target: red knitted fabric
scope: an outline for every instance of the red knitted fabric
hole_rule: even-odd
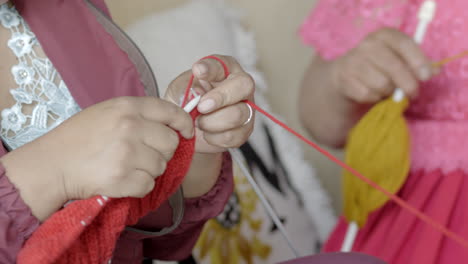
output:
[[[157,178],[155,188],[152,192],[142,199],[131,198],[111,199],[100,196],[85,200],[75,201],[53,215],[36,230],[32,236],[26,243],[18,256],[17,263],[21,264],[56,263],[66,263],[70,264],[81,263],[106,263],[111,257],[119,236],[125,227],[135,225],[139,219],[157,208],[175,192],[182,182],[184,177],[188,171],[194,152],[195,138],[188,140],[180,137],[180,144],[173,158],[168,164],[166,172],[161,176]],[[200,113],[195,109],[191,114],[193,119]]]

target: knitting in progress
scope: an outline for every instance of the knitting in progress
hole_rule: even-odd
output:
[[[39,228],[26,243],[18,257],[18,264],[30,263],[104,263],[110,260],[118,237],[125,227],[135,225],[139,219],[151,211],[156,209],[177,190],[189,168],[194,151],[195,139],[187,140],[181,137],[179,146],[173,158],[168,164],[166,172],[156,180],[155,189],[143,199],[132,198],[112,199],[100,196],[80,201],[75,201],[53,215],[46,221]],[[292,129],[250,101],[244,101],[249,105],[317,150],[335,163],[375,189],[422,221],[430,225],[450,238],[456,241],[462,246],[468,248],[468,242],[463,238],[449,230],[395,195],[387,191],[317,145]],[[187,103],[194,77],[192,76],[185,94],[183,106]],[[205,58],[215,59],[223,65],[226,77],[230,74],[225,63],[218,58],[210,56]],[[463,54],[441,61],[438,67],[468,54]],[[190,113],[195,120],[199,114],[196,109]]]
[[[112,199],[103,196],[99,196],[88,199],[73,202],[51,216],[36,230],[20,252],[17,260],[18,264],[39,263],[106,263],[110,260],[119,236],[126,226],[132,226],[151,211],[155,210],[173,194],[181,184],[189,169],[195,149],[195,137],[189,140],[179,136],[180,143],[173,157],[169,162],[165,173],[156,179],[155,188],[145,197],[141,199],[135,198],[128,198]],[[195,106],[201,97],[191,93],[194,76],[192,75],[187,87],[182,105],[185,111],[189,112],[194,121],[200,114]],[[202,59],[214,59],[220,62],[223,66],[226,78],[229,74],[228,66],[218,58],[213,56],[208,56]]]
[[[180,185],[189,169],[195,148],[195,138],[188,140],[180,136],[180,143],[164,174],[158,177],[153,191],[142,199],[134,198],[111,199],[103,196],[99,196],[88,199],[73,202],[54,214],[37,229],[26,243],[18,256],[17,263],[21,264],[34,263],[67,263],[71,264],[80,263],[106,263],[110,260],[118,238],[125,227],[137,224],[138,220],[156,209],[174,193]],[[190,113],[194,121],[199,113],[196,108]]]
[[[18,264],[33,263],[107,263],[111,258],[117,239],[126,226],[134,226],[141,217],[156,209],[174,193],[180,185],[189,168],[194,152],[195,139],[187,140],[180,136],[180,145],[169,164],[165,173],[156,179],[155,187],[152,192],[142,199],[133,198],[111,199],[100,196],[73,202],[53,215],[36,230],[20,252],[17,260]],[[195,109],[191,114],[194,119],[198,113]]]

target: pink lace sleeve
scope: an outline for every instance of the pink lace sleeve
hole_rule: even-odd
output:
[[[408,11],[409,5],[406,0],[318,0],[318,2],[301,27],[299,32],[302,39],[305,44],[313,46],[316,50],[324,59],[331,60],[344,54],[354,47],[371,32],[383,27],[390,27],[399,28],[404,23],[403,19]]]

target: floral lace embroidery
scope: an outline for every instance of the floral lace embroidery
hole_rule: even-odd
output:
[[[67,119],[81,110],[71,95],[67,87],[48,58],[39,58],[33,48],[40,48],[40,44],[26,23],[14,8],[5,4],[0,6],[0,21],[3,27],[11,31],[11,37],[7,45],[18,59],[19,63],[11,68],[11,72],[18,87],[10,90],[10,92],[16,102],[11,108],[4,109],[1,113],[1,123],[0,136],[8,148],[15,149],[41,136],[54,128]]]

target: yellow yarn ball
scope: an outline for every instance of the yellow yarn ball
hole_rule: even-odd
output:
[[[396,103],[391,97],[374,106],[351,131],[346,148],[346,163],[391,193],[397,193],[406,180],[410,166],[410,139],[407,124],[403,115],[408,105],[408,99]],[[389,200],[386,196],[345,170],[343,174],[344,208],[345,217],[349,221],[355,221],[361,228],[365,225],[369,214],[383,206]]]

